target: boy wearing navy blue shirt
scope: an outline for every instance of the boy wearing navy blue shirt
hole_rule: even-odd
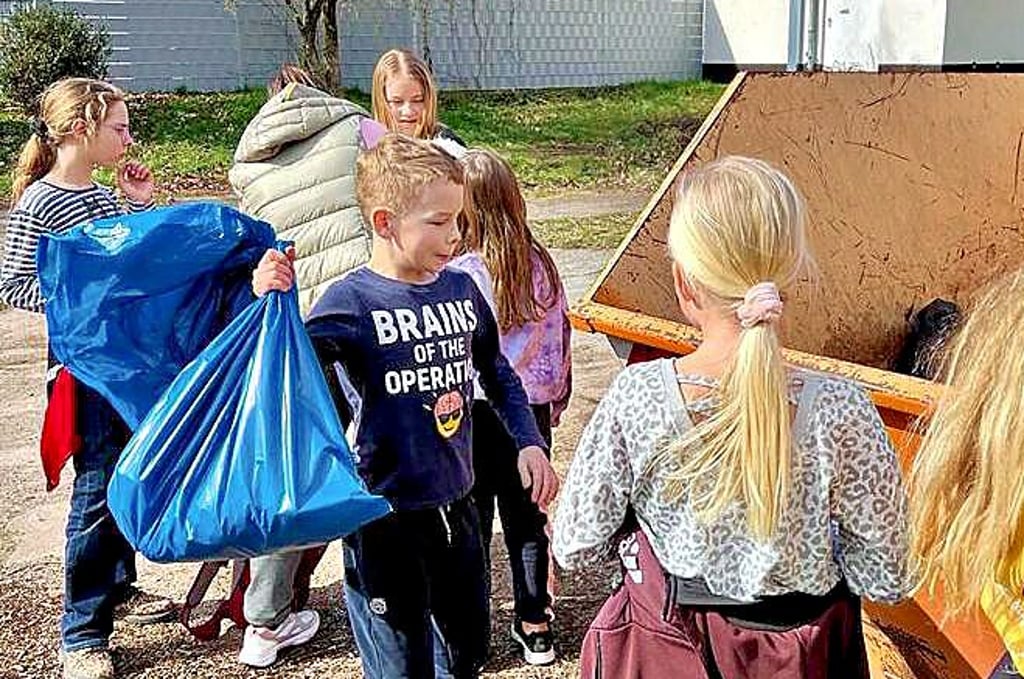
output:
[[[431,143],[389,134],[358,160],[357,197],[366,223],[373,227],[373,248],[369,263],[329,288],[307,318],[307,328],[323,364],[343,367],[349,411],[342,416],[355,424],[354,454],[357,468],[370,490],[388,498],[396,512],[350,535],[345,544],[346,592],[349,613],[366,677],[434,677],[436,662],[458,679],[476,676],[487,655],[489,616],[487,582],[476,510],[469,495],[473,482],[471,455],[471,406],[474,374],[478,377],[520,449],[519,470],[534,502],[545,504],[553,498],[558,485],[520,381],[500,352],[497,326],[487,304],[469,275],[445,267],[460,240],[456,219],[462,208],[462,168],[456,160]],[[293,274],[287,256],[268,250],[253,277],[256,293],[290,288]],[[435,623],[443,641],[435,650]]]

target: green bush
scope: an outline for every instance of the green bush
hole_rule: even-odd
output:
[[[91,24],[70,11],[41,6],[16,10],[6,21],[0,22],[0,94],[29,114],[34,112],[39,95],[51,83],[65,77],[105,78],[110,50],[110,40],[105,28]]]

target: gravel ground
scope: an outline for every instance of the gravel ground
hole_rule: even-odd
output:
[[[0,678],[59,677],[58,655],[62,573],[63,529],[72,474],[67,469],[60,488],[47,495],[38,461],[38,435],[43,404],[42,378],[45,366],[45,333],[41,317],[0,309],[0,378],[6,396],[0,403],[0,505],[9,509],[0,519],[0,650]],[[121,677],[155,678],[224,679],[235,677],[357,677],[361,674],[342,599],[340,549],[334,544],[315,575],[310,605],[322,615],[322,628],[313,642],[286,655],[270,670],[250,670],[235,662],[241,633],[232,627],[215,643],[196,643],[178,623],[136,627],[117,621],[112,641]],[[562,575],[555,611],[559,659],[554,666],[533,669],[523,664],[509,636],[512,602],[504,548],[497,534],[494,546],[492,653],[484,677],[577,677],[578,653],[584,631],[611,588],[614,568]],[[557,470],[563,476],[581,430],[619,364],[603,337],[574,334],[574,398],[555,436],[553,458]],[[603,251],[566,251],[554,253],[571,298],[578,297],[600,269],[608,253]],[[140,587],[177,598],[182,598],[196,570],[192,565],[157,566],[139,559]],[[225,573],[214,585],[222,592],[227,588],[229,576]]]
[[[361,674],[341,595],[340,566],[337,550],[332,550],[331,558],[318,570],[316,583],[309,604],[321,613],[322,627],[312,643],[283,655],[281,661],[269,670],[251,670],[234,661],[241,639],[239,630],[231,626],[215,643],[197,643],[176,623],[137,627],[117,621],[113,641],[120,677],[220,679],[231,677],[357,677]],[[0,647],[13,651],[0,668],[0,677],[30,678],[58,676],[58,622],[60,611],[60,593],[52,584],[60,581],[61,562],[51,558],[22,569],[7,569],[0,577]],[[554,666],[533,669],[523,664],[507,634],[511,620],[511,596],[507,575],[496,568],[491,657],[485,669],[484,677],[578,677],[577,656],[583,633],[611,586],[611,570],[568,575],[561,580],[561,593],[556,607],[559,659]],[[194,570],[188,567],[167,566],[163,578],[143,577],[143,584],[152,591],[172,591],[155,587],[159,579],[180,591]],[[494,549],[495,559],[503,558],[504,549]]]

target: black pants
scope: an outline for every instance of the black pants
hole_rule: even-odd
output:
[[[489,604],[479,532],[479,519],[470,496],[445,507],[421,510],[400,510],[369,524],[345,539],[346,599],[349,616],[367,679],[406,677],[410,679],[433,679],[435,659],[457,679],[475,679],[487,656],[489,639]],[[435,649],[434,621],[438,626],[445,648]]]
[[[547,587],[549,569],[548,540],[545,530],[547,518],[531,500],[528,491],[523,488],[517,467],[518,449],[500,419],[487,402],[476,399],[473,408],[473,457],[475,480],[473,495],[480,515],[482,546],[487,563],[488,583],[490,572],[490,546],[496,500],[512,574],[515,613],[518,618],[529,623],[542,623],[548,620],[546,609],[550,604]],[[549,446],[551,442],[550,404],[532,406],[537,425]]]

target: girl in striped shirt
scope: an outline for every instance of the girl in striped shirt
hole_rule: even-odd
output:
[[[119,165],[132,141],[124,93],[104,82],[80,77],[57,81],[43,93],[31,135],[20,154],[13,185],[14,206],[8,220],[0,280],[0,302],[35,313],[44,309],[36,266],[37,245],[42,234],[60,234],[84,222],[120,215],[124,210],[111,190],[92,181],[93,168],[119,166],[115,179],[129,211],[145,210],[152,206],[153,183],[149,169],[133,161]],[[113,609],[134,591],[131,585],[136,577],[134,552],[117,529],[106,505],[107,482],[131,433],[111,405],[96,392],[81,384],[75,384],[75,420],[81,443],[74,457],[75,478],[66,532],[64,608],[61,627],[65,679],[106,679],[115,675],[107,645],[113,626]],[[159,601],[148,609],[148,622],[174,615],[168,601]],[[55,376],[60,368],[50,356],[50,376]]]

